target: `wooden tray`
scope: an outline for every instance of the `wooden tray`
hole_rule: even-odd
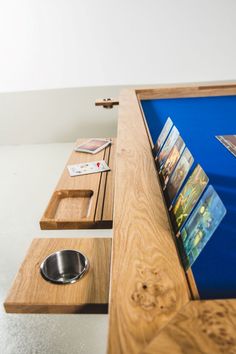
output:
[[[113,204],[114,180],[115,156],[115,139],[112,139],[112,145],[95,155],[82,153],[73,151],[64,169],[63,173],[51,198],[44,214],[40,222],[41,229],[69,229],[92,228],[112,228]],[[70,177],[67,169],[67,165],[85,162],[101,160],[105,160],[111,169],[111,171],[97,174],[93,174],[75,177]],[[76,142],[76,146],[81,143],[86,139],[80,139]]]
[[[24,261],[19,270],[12,287],[5,301],[4,305],[6,312],[13,313],[107,313],[108,303],[110,267],[111,239],[106,238],[68,239],[42,239],[34,239]],[[71,249],[78,250],[87,256],[90,264],[88,273],[81,279],[73,284],[61,285],[53,284],[43,279],[40,273],[40,264],[46,257],[52,253],[64,249]]]

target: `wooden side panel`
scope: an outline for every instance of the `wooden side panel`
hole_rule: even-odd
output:
[[[176,316],[171,323],[166,326],[140,354],[168,354],[172,353],[179,354],[184,354],[188,353],[195,354],[224,354],[222,353],[232,354],[236,354],[236,340],[235,336],[236,320],[236,302],[233,300],[212,300],[208,301],[193,301],[184,307]]]
[[[105,199],[104,200],[104,204],[102,217],[103,223],[106,223],[110,221],[108,220],[113,220],[113,213],[114,199],[115,179],[116,159],[116,143],[117,145],[116,139],[113,139],[112,144],[112,148],[110,149],[109,160],[109,166],[111,170],[108,174],[107,172],[107,177],[106,186],[104,194]]]
[[[96,222],[100,222],[102,219],[104,203],[106,187],[107,179],[107,175],[111,173],[111,170],[110,172],[104,173],[102,173],[98,197],[97,204],[95,220]],[[110,145],[108,148],[106,148],[104,159],[109,166],[111,169],[111,167],[109,164],[109,159],[111,147]]]
[[[145,89],[137,89],[136,92],[140,99],[148,99],[167,98],[190,97],[200,97],[213,96],[236,95],[236,82],[220,83],[221,82],[213,84],[206,83],[198,84],[192,84],[166,85],[156,86],[155,88]]]
[[[13,313],[88,313],[107,313],[108,305],[110,266],[111,239],[107,238],[65,239],[45,238],[43,239],[34,239],[24,261],[21,266],[10,291],[4,304],[6,311]],[[74,284],[60,285],[50,283],[42,278],[39,268],[41,263],[46,257],[52,253],[64,249],[73,249],[78,250],[85,254],[88,258],[90,263],[90,267],[88,272],[84,277]]]
[[[156,173],[155,167],[147,134],[137,100],[135,92],[130,90],[122,92],[120,99],[118,130],[116,169],[116,182],[114,206],[114,227],[111,290],[110,297],[108,354],[139,353],[152,339],[161,328],[166,325],[189,300],[189,292],[184,272],[181,266],[171,234]]]
[[[115,171],[116,149],[116,140],[114,137],[112,140],[112,145],[106,149],[106,153],[104,159],[107,163],[111,169],[111,171],[102,174],[99,193],[95,219],[99,226],[99,227],[103,228],[112,227],[113,214],[114,200],[115,176]]]

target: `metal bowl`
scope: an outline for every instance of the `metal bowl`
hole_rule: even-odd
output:
[[[87,272],[89,268],[89,262],[86,256],[80,252],[75,250],[61,250],[50,255],[42,262],[40,268],[41,274],[45,280],[58,284],[66,284],[73,283],[80,279]]]

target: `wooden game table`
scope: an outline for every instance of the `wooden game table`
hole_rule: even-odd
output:
[[[98,241],[91,239],[74,240],[64,239],[34,240],[5,303],[6,312],[33,313],[77,313],[82,312],[109,313],[109,324],[107,354],[210,353],[236,353],[236,299],[235,267],[236,263],[235,207],[236,179],[235,158],[228,153],[213,136],[219,134],[236,134],[236,83],[173,85],[146,89],[128,89],[121,92],[119,100],[118,127],[112,182],[106,188],[109,175],[92,178],[88,184],[84,178],[82,187],[76,182],[70,183],[63,174],[41,220],[41,227],[45,229],[78,228],[97,228],[101,224],[111,228],[113,218],[113,240],[105,239]],[[179,129],[196,162],[200,162],[227,208],[227,217],[192,268],[186,273],[183,267],[158,175],[152,151],[156,139],[169,114]],[[88,273],[74,288],[61,290],[60,285],[46,283],[38,273],[38,266],[47,253],[63,247],[80,248],[91,258],[91,267]],[[30,277],[36,280],[31,294],[22,290],[22,276],[27,281]],[[67,188],[78,192],[58,193]],[[93,192],[81,194],[80,189]],[[112,197],[106,202],[106,192]],[[36,296],[38,288],[42,290],[40,296]],[[215,268],[218,276],[212,277]],[[208,128],[203,130],[203,121]],[[103,220],[103,209],[107,217]],[[104,156],[110,156],[108,150]],[[107,103],[112,106],[112,99]],[[217,163],[212,160],[218,157]]]
[[[236,353],[235,327],[236,323],[236,300],[228,300],[236,297],[236,279],[235,275],[236,263],[236,159],[214,137],[218,134],[236,134],[236,83],[221,83],[201,85],[163,86],[150,89],[123,90],[120,96],[118,125],[114,212],[114,233],[113,240],[111,286],[109,308],[109,333],[108,354],[125,353]],[[210,181],[221,197],[227,209],[227,215],[192,269],[186,274],[182,266],[159,181],[152,152],[153,145],[168,115],[173,120],[194,157],[202,166],[209,175]],[[217,254],[215,260],[212,255]]]

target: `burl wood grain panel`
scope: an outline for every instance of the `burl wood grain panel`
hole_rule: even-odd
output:
[[[84,239],[68,238],[63,239],[49,238],[34,239],[22,264],[17,274],[11,289],[5,301],[4,305],[6,312],[15,313],[107,313],[108,303],[110,268],[111,239],[107,238],[88,238]],[[87,256],[90,264],[89,272],[80,280],[72,284],[53,284],[43,279],[40,273],[40,264],[46,257],[52,253],[63,249],[72,249],[80,251]]]
[[[208,301],[192,301],[183,308],[176,316],[153,340],[140,354],[215,354],[236,354],[236,300],[210,300]]]
[[[152,339],[161,328],[166,325],[189,300],[189,291],[184,272],[179,260],[169,227],[168,221],[156,173],[155,166],[148,138],[136,96],[135,91],[123,91],[120,97],[120,103],[118,125],[117,152],[115,184],[114,215],[114,226],[111,288],[109,314],[109,329],[108,354],[133,353],[139,353]]]

